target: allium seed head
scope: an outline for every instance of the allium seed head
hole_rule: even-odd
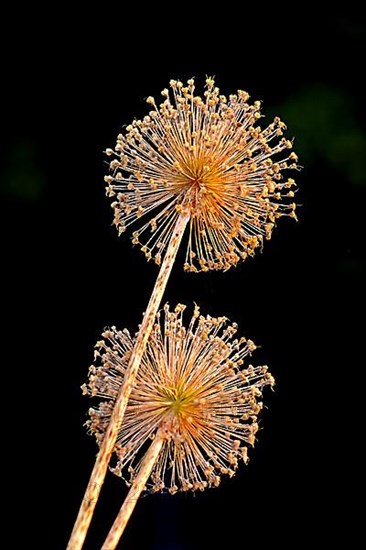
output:
[[[163,313],[159,314],[150,337],[127,407],[115,448],[118,458],[114,472],[122,477],[128,471],[131,482],[139,470],[146,446],[158,430],[164,434],[164,443],[151,474],[150,487],[152,491],[168,490],[172,494],[178,491],[199,490],[218,485],[222,474],[233,476],[240,460],[247,461],[247,446],[253,445],[258,427],[257,417],[262,407],[261,398],[263,385],[274,385],[274,380],[265,366],[243,365],[255,347],[254,343],[244,338],[235,338],[237,325],[228,325],[225,317],[214,318],[201,316],[197,305],[188,326],[184,327],[182,318],[185,306],[179,305],[172,312],[166,304]],[[91,366],[88,383],[83,388],[85,393],[103,398],[101,402],[89,411],[90,417],[87,425],[98,441],[102,440],[113,412],[114,402],[123,382],[134,341],[126,330],[118,331],[113,327],[103,332],[103,339],[96,344],[96,365]]]
[[[111,157],[110,174],[106,178],[108,196],[113,197],[114,223],[121,234],[130,225],[141,218],[141,226],[133,232],[132,243],[140,244],[145,255],[159,264],[178,216],[185,213],[190,219],[190,228],[184,268],[189,271],[206,271],[212,269],[227,269],[254,253],[255,249],[262,246],[264,238],[270,238],[277,219],[285,215],[296,218],[293,199],[295,182],[292,178],[284,180],[282,172],[288,168],[297,169],[297,156],[292,152],[279,159],[279,153],[292,147],[292,142],[282,137],[285,126],[278,117],[263,130],[258,124],[260,117],[260,102],[248,103],[248,94],[242,90],[228,97],[221,95],[212,78],[207,78],[203,97],[195,95],[194,79],[190,79],[185,87],[180,81],[170,80],[170,88],[162,91],[163,101],[159,106],[151,96],[146,101],[154,109],[141,120],[134,120],[117,139],[115,149],[107,149],[106,154]]]

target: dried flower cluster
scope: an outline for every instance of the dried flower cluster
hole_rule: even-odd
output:
[[[180,213],[190,216],[190,230],[184,268],[189,271],[230,268],[262,246],[264,237],[269,239],[277,219],[285,214],[295,218],[294,179],[284,179],[282,173],[287,168],[297,169],[297,155],[292,152],[280,160],[279,153],[292,147],[292,142],[282,137],[285,125],[277,116],[273,122],[263,129],[257,124],[261,117],[259,100],[249,105],[247,92],[240,91],[228,97],[221,95],[212,78],[207,78],[203,99],[195,94],[194,79],[189,79],[185,87],[181,81],[170,80],[170,88],[162,91],[163,101],[159,106],[151,96],[146,100],[154,109],[141,120],[135,120],[127,127],[125,135],[119,134],[115,148],[106,150],[107,155],[113,157],[110,163],[110,175],[105,177],[108,196],[113,197],[114,221],[120,233],[140,218],[144,220],[141,227],[133,231],[133,244],[140,244],[146,257],[160,263],[175,223]]]
[[[150,487],[152,491],[168,490],[172,495],[179,490],[200,490],[219,484],[221,474],[233,475],[240,459],[247,461],[247,445],[253,445],[258,427],[257,416],[262,407],[261,398],[263,385],[274,385],[274,380],[265,366],[244,365],[244,360],[256,347],[251,340],[233,338],[238,328],[235,324],[228,325],[225,317],[203,317],[196,306],[188,327],[183,326],[183,312],[186,306],[178,305],[172,312],[166,304],[163,312],[159,313],[147,346],[126,411],[123,424],[115,448],[119,461],[114,472],[121,476],[127,468],[132,482],[138,472],[146,445],[160,428],[164,433],[164,443],[151,474]],[[110,420],[116,397],[123,382],[134,341],[127,330],[118,331],[113,327],[103,332],[103,338],[95,347],[96,364],[90,368],[88,384],[83,387],[85,393],[103,398],[90,412],[89,428],[100,444]]]

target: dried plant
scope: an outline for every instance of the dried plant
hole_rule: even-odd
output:
[[[151,96],[146,101],[154,108],[142,121],[136,120],[117,139],[115,149],[107,149],[106,154],[113,158],[110,163],[110,174],[105,177],[108,195],[113,198],[114,222],[121,234],[130,225],[141,218],[142,225],[132,233],[133,244],[140,244],[148,260],[153,259],[161,267],[134,346],[122,386],[116,399],[113,413],[98,454],[69,543],[68,549],[78,550],[82,547],[115,444],[144,351],[184,232],[188,223],[190,227],[184,268],[188,271],[207,271],[211,269],[228,269],[263,245],[263,238],[269,238],[278,217],[286,215],[296,218],[293,199],[295,183],[293,179],[284,180],[282,172],[288,168],[297,169],[295,152],[284,158],[279,158],[281,152],[292,147],[292,143],[281,136],[286,126],[277,118],[263,130],[257,125],[260,117],[260,102],[248,103],[248,94],[242,91],[228,97],[221,95],[212,78],[207,78],[204,99],[194,95],[194,80],[190,79],[185,87],[180,81],[170,81],[170,90],[163,90],[163,101],[159,107]]]
[[[172,80],[169,89],[163,90],[162,94],[165,99],[158,107],[151,96],[146,101],[155,108],[142,120],[135,120],[127,129],[126,135],[119,134],[115,150],[108,149],[107,154],[114,157],[110,164],[112,174],[105,177],[108,195],[116,198],[112,204],[115,216],[113,220],[121,234],[129,225],[140,219],[146,221],[133,234],[133,243],[137,244],[144,240],[142,250],[148,259],[153,258],[160,265],[163,252],[169,242],[172,230],[181,213],[188,213],[190,221],[190,232],[184,268],[189,271],[227,269],[253,253],[256,248],[262,245],[264,237],[269,239],[277,219],[287,214],[295,218],[294,179],[283,180],[282,172],[289,168],[297,168],[297,156],[293,152],[281,159],[277,156],[283,151],[292,147],[292,142],[282,137],[285,124],[277,117],[263,130],[257,124],[260,118],[260,102],[248,103],[248,94],[241,90],[228,98],[220,93],[212,78],[207,78],[204,99],[194,94],[195,87],[193,78],[184,87],[181,82]]]
[[[240,460],[248,461],[247,445],[253,445],[258,427],[257,417],[263,405],[260,400],[264,385],[274,385],[274,380],[266,366],[256,367],[245,363],[256,347],[253,342],[244,338],[234,338],[237,331],[236,324],[228,325],[225,317],[203,317],[196,306],[188,327],[183,326],[183,313],[185,306],[179,304],[172,312],[166,304],[161,318],[159,313],[148,342],[126,410],[123,427],[119,432],[115,449],[119,460],[113,471],[122,477],[127,471],[134,496],[132,504],[137,503],[136,479],[142,491],[149,478],[148,488],[153,492],[168,490],[172,495],[178,491],[199,490],[219,485],[222,474],[233,476]],[[102,398],[99,404],[90,410],[89,430],[96,436],[98,443],[102,441],[114,409],[114,404],[124,380],[134,342],[127,330],[118,331],[113,327],[103,332],[103,338],[96,346],[96,365],[91,366],[88,384],[83,387],[85,393]],[[110,550],[117,543],[127,522],[126,505],[106,542]],[[146,443],[156,437],[160,451],[153,453],[154,461],[150,460],[150,470],[146,469]],[[131,498],[127,498],[130,508],[132,513]],[[141,480],[142,469],[145,476]]]

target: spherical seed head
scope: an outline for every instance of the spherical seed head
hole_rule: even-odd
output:
[[[222,474],[233,476],[240,460],[247,461],[247,445],[253,445],[258,427],[257,418],[262,406],[260,400],[263,386],[275,384],[266,366],[244,366],[244,361],[255,348],[253,341],[235,338],[236,325],[228,325],[226,318],[202,317],[197,306],[188,326],[183,325],[183,312],[186,306],[178,305],[172,312],[167,304],[157,320],[150,338],[128,404],[115,449],[119,460],[113,472],[123,477],[129,471],[131,482],[137,473],[148,444],[157,432],[163,433],[164,443],[151,475],[149,488],[153,491],[201,490],[219,484]],[[118,331],[113,327],[103,333],[103,338],[96,346],[96,365],[91,366],[88,383],[83,387],[85,393],[103,398],[101,402],[89,411],[90,419],[87,423],[90,430],[101,443],[111,417],[115,400],[123,382],[134,341],[126,330]]]
[[[254,253],[255,249],[262,246],[263,238],[270,238],[277,219],[285,215],[295,217],[294,179],[283,179],[282,172],[289,168],[297,168],[295,153],[289,153],[279,160],[279,154],[292,147],[292,142],[282,137],[285,126],[278,117],[263,130],[259,125],[261,102],[248,103],[248,94],[240,90],[227,98],[221,95],[212,78],[207,78],[203,97],[195,95],[194,79],[190,79],[185,87],[180,81],[171,80],[169,89],[162,90],[163,101],[159,106],[151,96],[146,102],[154,108],[143,120],[136,120],[119,136],[114,150],[107,149],[106,154],[111,157],[110,174],[106,178],[108,196],[113,197],[114,223],[121,234],[132,223],[142,221],[141,226],[133,232],[132,243],[143,245],[141,249],[149,259],[153,258],[159,264],[172,232],[175,222],[179,215],[186,214],[190,216],[190,231],[184,267],[189,271],[206,271],[212,269],[227,269]]]

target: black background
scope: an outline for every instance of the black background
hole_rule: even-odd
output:
[[[230,4],[198,13],[196,6],[152,7],[148,14],[141,6],[127,13],[109,8],[46,12],[13,13],[10,36],[4,43],[4,85],[1,174],[1,204],[5,260],[4,301],[12,300],[4,319],[14,343],[3,346],[11,354],[3,373],[9,375],[3,391],[14,401],[10,419],[21,418],[11,450],[12,462],[9,479],[17,496],[14,517],[26,503],[27,536],[40,548],[64,549],[96,454],[96,445],[83,428],[89,403],[79,390],[92,360],[93,346],[104,326],[112,324],[135,331],[150,295],[158,269],[131,245],[127,234],[118,239],[104,190],[105,158],[102,151],[111,146],[122,126],[148,111],[143,99],[166,87],[170,79],[196,77],[198,87],[207,75],[214,75],[223,93],[230,94],[239,88],[248,90],[252,98],[263,100],[263,111],[269,118],[277,113],[286,121],[303,169],[299,176],[298,221],[283,219],[262,253],[226,273],[184,274],[179,256],[164,298],[170,302],[199,303],[203,313],[225,315],[238,322],[242,333],[261,346],[254,361],[268,363],[277,381],[276,391],[265,395],[266,408],[250,463],[218,488],[198,495],[148,496],[140,500],[120,546],[126,549],[187,550],[218,547],[275,544],[292,546],[345,540],[353,548],[352,492],[357,490],[356,466],[361,435],[354,426],[362,408],[363,361],[357,354],[364,314],[361,306],[365,271],[364,237],[365,163],[366,150],[364,92],[361,76],[364,59],[365,25],[357,13],[328,13],[326,17],[297,7],[298,13],[268,13],[260,4],[252,15]],[[127,491],[120,480],[109,473],[85,548],[98,549]],[[6,412],[6,425],[13,426]]]

